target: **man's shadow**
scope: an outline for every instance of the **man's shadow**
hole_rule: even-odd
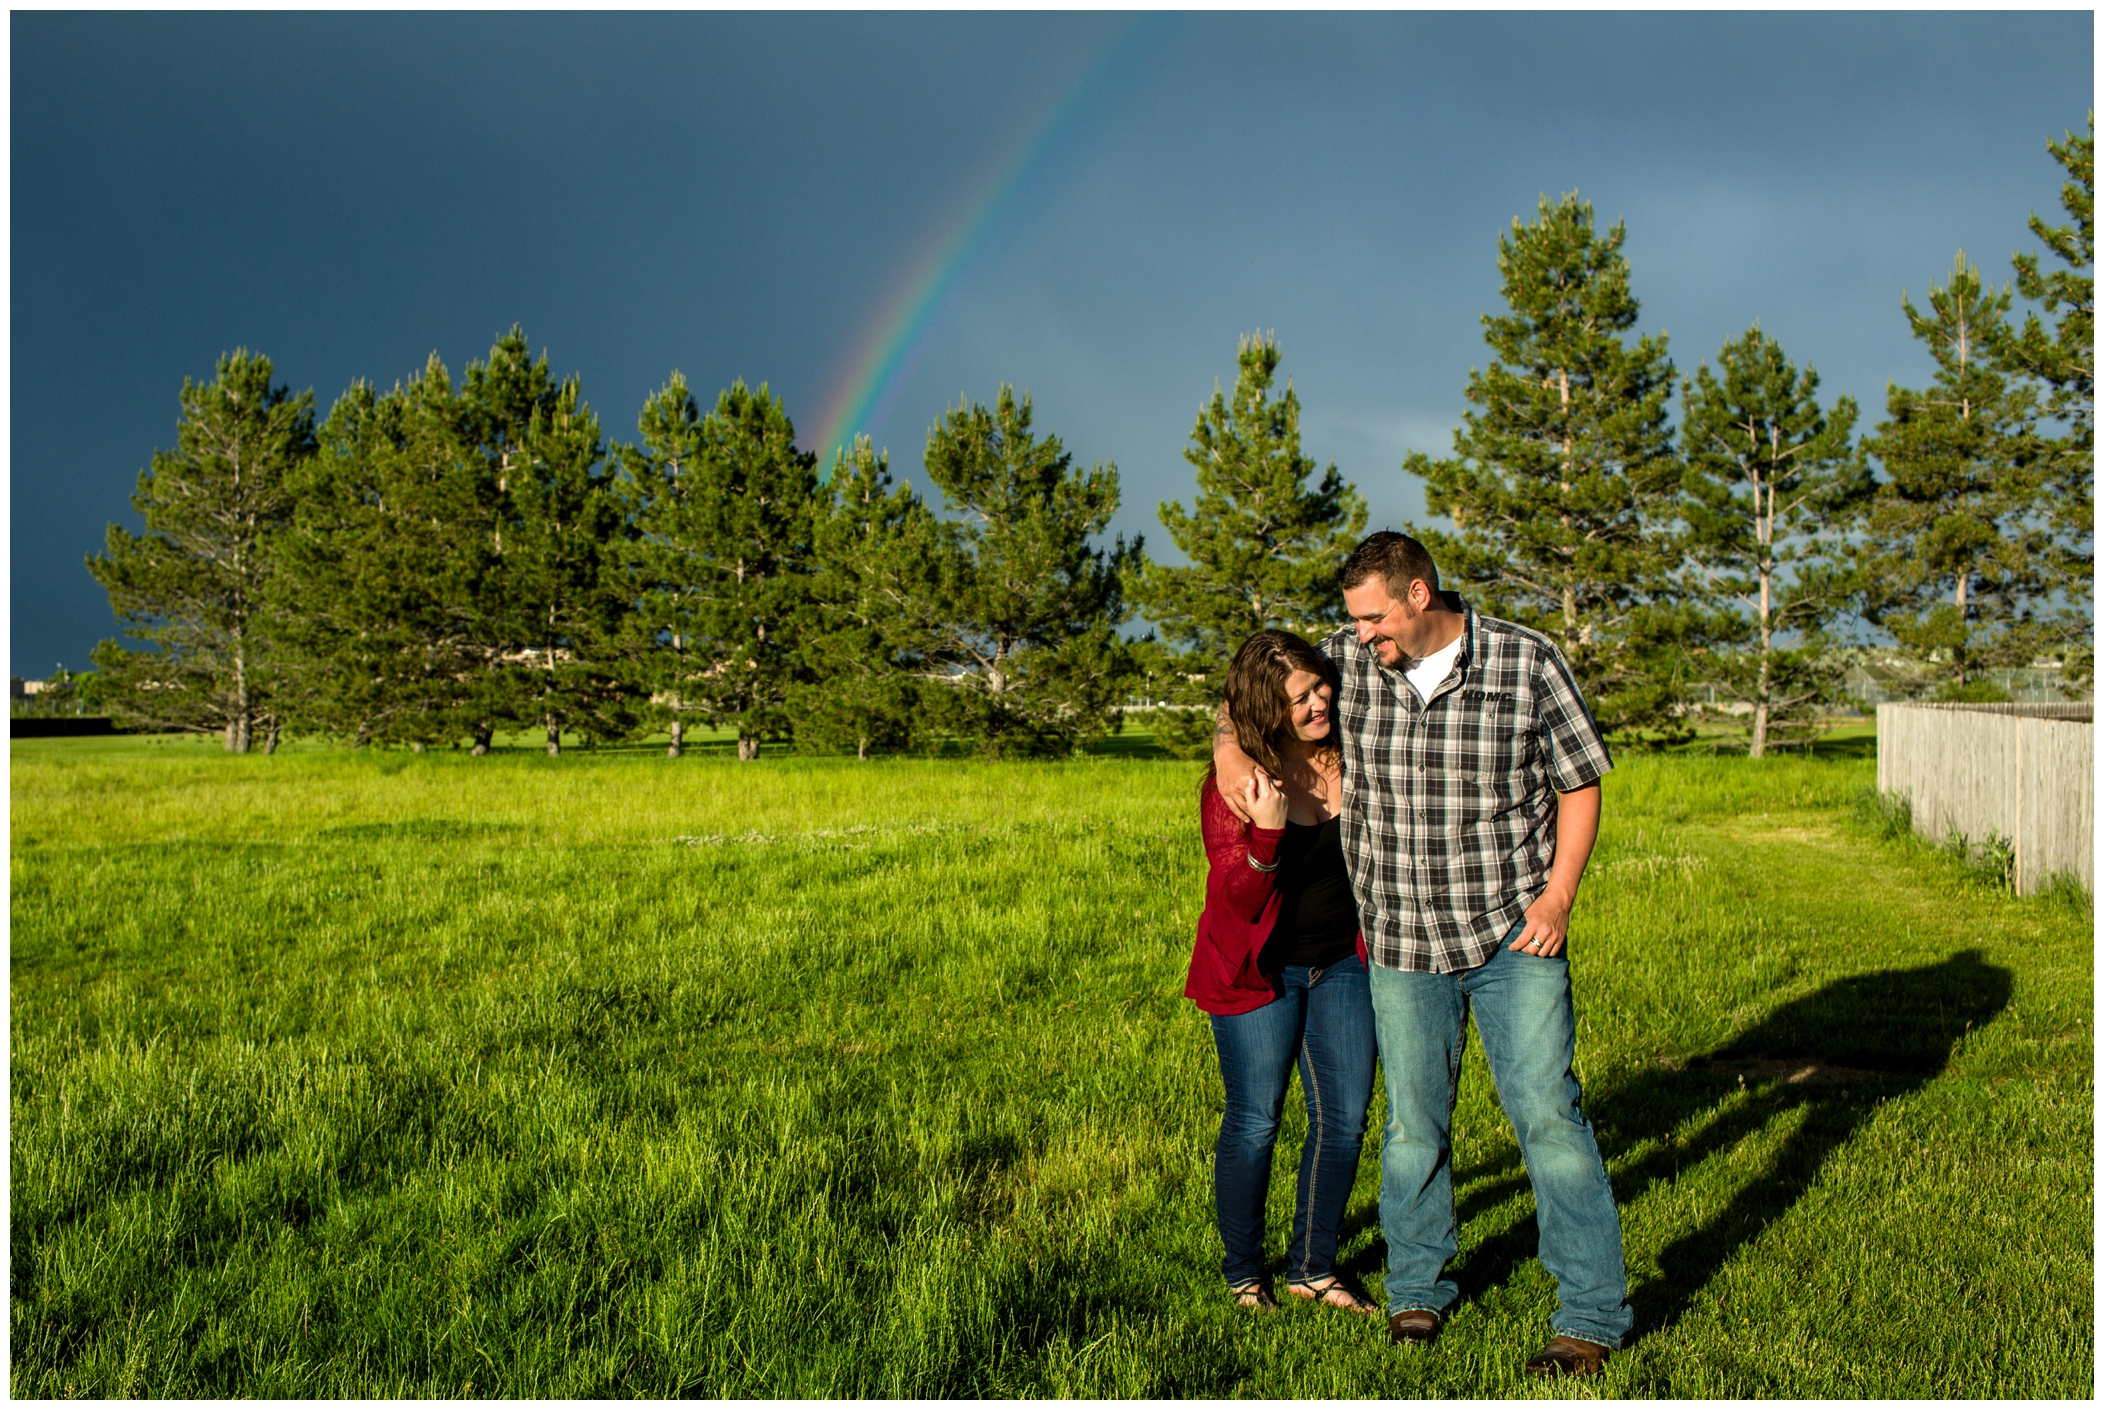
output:
[[[1725,1206],[1675,1237],[1657,1257],[1661,1275],[1633,1291],[1634,1338],[1671,1326],[1730,1257],[1791,1208],[1816,1182],[1829,1159],[1886,1103],[1919,1089],[1943,1070],[1961,1038],[1995,1018],[2009,1003],[2013,974],[1968,950],[1934,965],[1853,976],[1779,1007],[1752,1027],[1698,1058],[1630,1076],[1585,1098],[1602,1152],[1609,1162],[1617,1205],[1626,1206],[1653,1188],[1796,1112],[1803,1115],[1758,1173],[1743,1184]],[[1519,1264],[1537,1252],[1536,1224],[1531,1213],[1468,1249],[1450,1269],[1465,1302],[1508,1280]],[[1504,1204],[1528,1183],[1516,1148],[1508,1146],[1501,1156],[1455,1172],[1455,1189],[1474,1184],[1456,1203],[1460,1222]],[[1380,1271],[1386,1248],[1378,1238],[1339,1269],[1354,1276]],[[1346,1228],[1347,1238],[1378,1218],[1370,1207]]]

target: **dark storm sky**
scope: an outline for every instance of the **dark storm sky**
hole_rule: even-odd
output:
[[[1756,320],[1876,419],[1887,380],[1926,380],[1898,301],[1945,277],[1960,246],[2002,279],[2033,209],[2057,218],[2058,170],[2043,149],[2092,106],[2091,14],[1661,15],[511,15],[13,14],[12,647],[15,674],[79,665],[115,623],[82,563],[112,519],[137,526],[126,497],[154,448],[173,445],[178,386],[237,344],[268,353],[283,379],[328,406],[354,377],[391,385],[436,349],[455,373],[514,321],[583,387],[611,437],[631,439],[640,402],[677,366],[706,396],[735,377],[771,383],[812,438],[825,400],[923,255],[1030,152],[870,431],[916,484],[925,431],[949,403],[1016,383],[1081,462],[1116,462],[1125,497],[1116,527],[1174,559],[1154,505],[1191,492],[1182,446],[1215,379],[1231,384],[1237,334],[1276,329],[1302,401],[1307,449],[1358,482],[1379,526],[1422,514],[1421,490],[1397,469],[1406,449],[1446,450],[1497,294],[1495,240],[1542,195],[1580,190],[1605,222],[1623,218],[1645,332],[1665,329],[1685,371]]]

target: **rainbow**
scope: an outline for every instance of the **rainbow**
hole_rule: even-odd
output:
[[[1138,33],[1143,17],[1135,17],[1107,36],[1093,61],[1082,64],[1077,77],[1059,92],[1009,155],[949,220],[940,225],[906,267],[824,396],[815,446],[821,456],[821,473],[829,472],[833,457],[854,435],[882,422],[893,396],[926,348],[929,333],[960,287],[961,278],[1011,200],[1068,132]]]

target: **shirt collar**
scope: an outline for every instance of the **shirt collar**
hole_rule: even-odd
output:
[[[1457,658],[1457,665],[1464,665],[1472,659],[1474,642],[1476,634],[1477,614],[1457,593],[1443,591],[1441,595],[1445,603],[1450,609],[1458,611],[1463,615],[1464,627],[1460,638],[1461,648]]]

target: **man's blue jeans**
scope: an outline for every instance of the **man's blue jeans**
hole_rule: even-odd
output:
[[[1550,1321],[1554,1332],[1617,1348],[1631,1326],[1618,1213],[1572,1066],[1575,1034],[1567,960],[1511,951],[1524,921],[1501,940],[1493,957],[1475,969],[1445,975],[1372,966],[1370,992],[1388,1098],[1388,1120],[1382,1148],[1381,1218],[1388,1251],[1387,1301],[1390,1314],[1412,1308],[1447,1314],[1460,1292],[1444,1270],[1458,1250],[1449,1139],[1469,1013],[1473,1017],[1501,1104],[1515,1130],[1536,1200],[1540,1260],[1557,1282],[1560,1305]]]
[[[1345,1204],[1355,1179],[1372,1091],[1375,1046],[1365,964],[1354,953],[1328,968],[1286,967],[1283,995],[1249,1014],[1211,1017],[1224,1085],[1225,1106],[1215,1154],[1216,1217],[1224,1248],[1222,1270],[1232,1287],[1262,1274],[1265,1208],[1273,1148],[1292,1072],[1298,1064],[1309,1123],[1301,1157],[1295,1218],[1285,1274],[1291,1280],[1319,1280],[1331,1273]]]

